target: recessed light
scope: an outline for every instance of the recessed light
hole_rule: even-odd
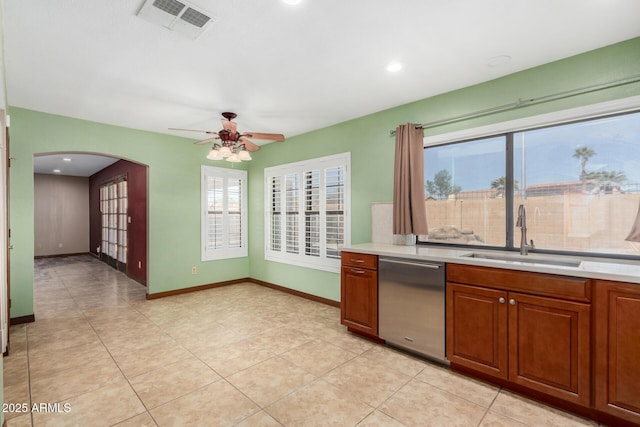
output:
[[[487,63],[488,67],[496,67],[504,64],[510,61],[511,57],[507,55],[499,55],[501,56],[496,56],[489,59]]]
[[[54,169],[53,172],[55,173],[59,173],[62,171],[58,169]]]
[[[73,160],[70,158],[63,158],[62,160],[66,162],[70,162]]]
[[[282,0],[285,4],[290,5],[297,5],[301,3],[303,1],[301,0]]]
[[[400,71],[403,67],[404,66],[400,63],[395,61],[393,61],[386,66],[386,70],[389,72],[396,72]]]

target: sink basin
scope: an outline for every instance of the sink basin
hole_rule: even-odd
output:
[[[553,265],[555,266],[572,267],[576,268],[580,266],[581,262],[580,260],[567,260],[559,259],[541,258],[532,256],[510,255],[497,254],[475,253],[461,255],[466,257],[491,260],[515,262],[531,264]]]

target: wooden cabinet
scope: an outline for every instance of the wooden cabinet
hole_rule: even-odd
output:
[[[447,334],[446,339],[447,357],[451,363],[459,364],[496,377],[507,379],[508,373],[508,309],[504,303],[508,296],[507,292],[474,286],[463,285],[449,282],[447,286],[447,300],[446,320]]]
[[[594,307],[595,333],[595,405],[598,410],[640,425],[640,285],[605,281],[597,281],[595,285]]]
[[[577,279],[560,276],[449,264],[447,268],[447,357],[453,365],[458,365],[583,406],[590,406],[590,333],[590,283],[588,279]]]
[[[358,332],[374,337],[378,337],[378,280],[377,271],[378,261],[377,256],[348,252],[342,252],[341,259],[342,263],[341,272],[341,323],[351,331]]]
[[[585,406],[589,406],[590,402],[591,367],[590,362],[590,305],[582,303],[509,292],[509,380],[513,382],[558,398]]]

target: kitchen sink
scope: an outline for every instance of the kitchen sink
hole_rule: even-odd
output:
[[[472,253],[461,255],[464,257],[510,262],[515,262],[531,264],[535,264],[548,265],[577,268],[580,267],[582,261],[578,260],[542,258],[529,255],[526,256],[518,255],[491,254],[474,252]]]

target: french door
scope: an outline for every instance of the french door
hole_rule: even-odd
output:
[[[103,184],[100,189],[100,206],[102,221],[102,230],[101,259],[113,267],[121,271],[126,272],[127,268],[127,257],[128,235],[127,231],[128,219],[127,179],[126,176],[121,176],[112,181]]]

